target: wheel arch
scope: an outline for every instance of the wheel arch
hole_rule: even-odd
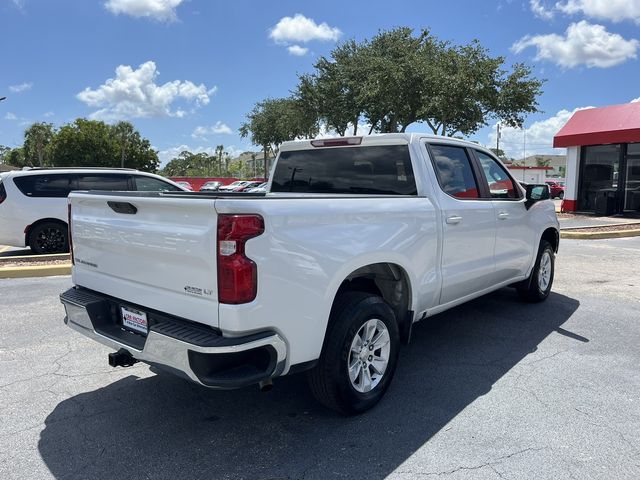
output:
[[[29,238],[34,228],[44,223],[59,223],[65,226],[65,228],[69,228],[67,222],[58,218],[52,217],[47,217],[38,220],[29,225],[26,226],[24,231],[25,237],[25,245],[29,246]]]
[[[338,297],[343,293],[349,291],[361,291],[378,295],[384,299],[394,311],[398,324],[402,341],[408,344],[413,318],[412,303],[413,297],[410,277],[406,269],[397,263],[389,262],[380,262],[362,266],[354,270],[343,279],[334,295],[332,305],[332,311]]]
[[[560,235],[558,230],[554,227],[550,227],[545,229],[542,234],[540,240],[544,240],[548,241],[551,245],[555,253],[558,253]]]

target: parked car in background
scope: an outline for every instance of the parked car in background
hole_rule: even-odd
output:
[[[78,168],[55,168],[47,169],[33,168],[35,169],[12,171],[0,174],[0,244],[21,247],[29,246],[35,254],[68,252],[67,213],[67,197],[72,190],[131,191],[184,191],[183,187],[161,176],[129,169]]]
[[[241,187],[247,183],[247,181],[243,181],[239,180],[235,181],[230,184],[219,187],[218,190],[222,192],[227,191],[227,192],[231,191],[235,191],[236,189]]]
[[[557,198],[562,199],[564,198],[564,194],[565,188],[563,184],[559,182],[550,180],[547,180],[545,183],[549,186],[550,190],[551,198]]]
[[[202,186],[199,191],[216,191],[222,186],[223,186],[222,182],[218,181],[209,181],[202,185]]]
[[[266,193],[267,189],[266,188],[268,184],[268,182],[264,182],[257,185],[257,186],[246,189],[245,192],[250,193]]]
[[[263,183],[259,181],[248,181],[243,185],[233,191],[240,192],[246,192],[251,189],[257,187]]]
[[[193,191],[193,188],[189,182],[183,181],[177,181],[176,184],[181,186],[184,189],[189,191]]]

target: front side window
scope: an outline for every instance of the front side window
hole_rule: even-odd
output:
[[[280,154],[274,173],[271,192],[289,192],[345,194],[417,195],[417,191],[408,146],[403,145],[337,147],[290,151],[285,151]]]
[[[430,145],[430,150],[433,157],[433,164],[439,184],[442,190],[449,195],[455,198],[462,199],[475,199],[479,198],[479,193],[477,184],[470,161],[465,148],[461,147],[445,145]]]
[[[493,158],[480,151],[475,150],[475,153],[483,169],[488,185],[491,198],[500,199],[515,199],[520,198],[520,192],[511,178],[500,164]]]
[[[179,188],[169,183],[152,177],[142,176],[135,176],[136,190],[139,191],[181,191]]]
[[[14,183],[23,194],[30,197],[49,197],[62,198],[67,197],[73,188],[72,176],[68,174],[47,174],[45,175],[30,175],[18,176],[14,178]]]

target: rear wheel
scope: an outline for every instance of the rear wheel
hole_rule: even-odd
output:
[[[540,244],[538,255],[530,279],[517,287],[518,294],[525,300],[531,302],[539,302],[545,300],[550,293],[554,278],[555,254],[551,245],[547,240],[542,240]]]
[[[67,227],[64,223],[58,222],[45,222],[33,227],[29,235],[29,245],[32,251],[36,254],[44,254],[63,253],[68,252],[69,248],[68,243],[68,232]]]
[[[391,383],[397,362],[399,347],[399,332],[394,312],[382,298],[376,295],[362,292],[348,292],[340,295],[333,307],[327,334],[321,355],[316,367],[309,372],[308,377],[311,390],[318,401],[327,407],[345,414],[353,414],[365,411],[373,407],[382,397]]]
[[[563,199],[564,197],[564,193],[562,190],[560,193],[559,191],[558,197],[559,199]]]

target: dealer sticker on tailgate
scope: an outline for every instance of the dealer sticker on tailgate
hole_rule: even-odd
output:
[[[146,313],[124,307],[121,307],[122,317],[122,323],[125,328],[138,332],[142,333],[146,335],[148,332],[148,325]]]

